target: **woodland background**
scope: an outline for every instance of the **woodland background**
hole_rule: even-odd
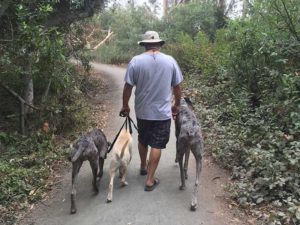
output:
[[[166,42],[163,51],[175,57],[183,71],[185,94],[189,95],[196,104],[196,110],[206,135],[206,149],[220,165],[232,172],[232,182],[226,187],[238,205],[267,224],[300,224],[300,33],[300,0],[244,0],[239,16],[232,16],[232,11],[237,1],[206,0],[182,1],[161,1],[150,0],[142,5],[131,1],[121,5],[116,1],[84,0],[35,0],[0,0],[0,203],[1,221],[14,221],[18,212],[29,207],[31,203],[40,200],[51,186],[49,180],[56,166],[63,165],[66,148],[57,142],[57,136],[72,140],[81,131],[92,125],[89,119],[90,107],[86,100],[89,83],[90,60],[113,64],[125,64],[135,55],[144,51],[137,44],[145,30],[157,30]],[[83,69],[79,70],[71,62],[71,58],[82,61]]]

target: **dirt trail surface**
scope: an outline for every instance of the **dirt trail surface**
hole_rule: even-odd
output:
[[[171,138],[167,148],[163,150],[161,160],[156,175],[160,180],[158,187],[153,192],[144,192],[144,185],[145,177],[139,175],[139,157],[137,147],[137,135],[135,129],[133,137],[134,143],[133,156],[128,173],[128,186],[120,188],[120,181],[118,177],[115,178],[114,198],[112,203],[107,204],[106,200],[109,180],[108,170],[110,162],[110,154],[105,162],[103,179],[101,181],[100,191],[98,195],[93,194],[91,185],[92,175],[88,162],[85,162],[80,172],[77,187],[77,214],[70,215],[70,200],[71,178],[70,170],[63,175],[61,185],[51,193],[48,200],[34,207],[31,211],[19,224],[24,225],[119,225],[221,225],[250,224],[246,217],[241,217],[241,213],[229,203],[228,198],[222,187],[228,180],[228,175],[222,170],[212,163],[209,157],[204,157],[203,168],[200,179],[199,196],[198,194],[199,204],[197,211],[193,212],[189,210],[192,189],[195,178],[195,160],[191,154],[189,169],[189,178],[186,183],[187,187],[184,191],[179,190],[180,179],[178,165],[174,163],[175,155],[175,140],[174,125],[172,121],[172,129]],[[103,100],[107,100],[106,104],[107,113],[105,131],[108,140],[112,141],[124,120],[118,116],[121,105],[121,99],[125,69],[119,67],[103,65],[94,63],[93,68],[99,72],[107,84],[107,89],[103,95]],[[131,110],[133,111],[133,96],[131,100]],[[135,122],[135,117],[132,112],[132,117]]]

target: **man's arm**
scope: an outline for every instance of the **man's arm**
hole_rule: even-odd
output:
[[[125,83],[123,91],[123,103],[122,108],[120,112],[126,115],[127,116],[128,116],[130,112],[130,108],[128,102],[129,104],[129,100],[131,96],[133,86],[129,85],[131,84]]]
[[[175,99],[174,105],[172,107],[172,113],[173,119],[175,119],[177,114],[179,111],[181,96],[181,85],[179,84],[173,87],[173,89],[174,101]]]
[[[181,85],[179,84],[173,87],[173,92],[175,100],[175,101],[174,105],[176,106],[180,106],[181,94]]]

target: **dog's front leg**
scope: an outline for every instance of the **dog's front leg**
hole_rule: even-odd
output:
[[[82,165],[82,161],[79,161],[79,160],[72,163],[72,183],[71,200],[71,214],[75,214],[77,210],[76,205],[76,189],[75,187],[78,176],[79,171]]]
[[[113,196],[113,184],[115,175],[117,170],[117,166],[115,162],[113,161],[111,161],[109,173],[110,173],[110,181],[109,185],[107,198],[106,202],[108,203],[112,202]]]

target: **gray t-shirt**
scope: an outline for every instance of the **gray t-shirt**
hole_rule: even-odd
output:
[[[173,57],[162,53],[143,53],[132,58],[128,66],[125,76],[124,81],[132,86],[136,86],[135,95],[135,110],[137,118],[147,120],[166,120],[171,118],[171,109],[172,87],[177,85],[183,81],[182,73],[177,63]]]

